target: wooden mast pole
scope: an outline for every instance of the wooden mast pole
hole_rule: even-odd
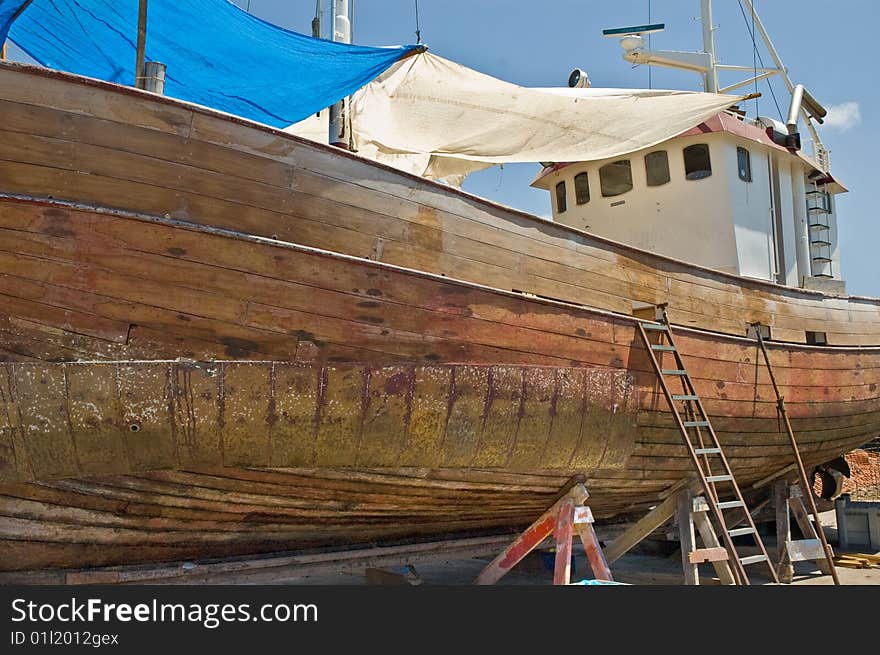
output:
[[[349,149],[348,114],[349,98],[344,98],[330,107],[328,141],[330,145],[344,149]],[[331,41],[351,44],[350,0],[331,0]]]
[[[147,20],[148,0],[139,0],[138,24],[136,54],[135,81],[136,88],[144,88],[144,76],[145,50],[147,27]]]

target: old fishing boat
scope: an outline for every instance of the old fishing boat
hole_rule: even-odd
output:
[[[818,466],[877,436],[880,428],[880,300],[844,294],[822,262],[789,256],[794,278],[772,264],[765,279],[741,262],[755,261],[746,242],[726,242],[725,263],[684,261],[668,242],[632,245],[592,232],[578,220],[549,222],[341,149],[192,103],[79,75],[6,61],[0,69],[0,568],[8,571],[153,562],[480,533],[526,525],[552,502],[572,475],[586,474],[594,513],[604,518],[649,507],[692,476],[691,464],[637,329],[644,309],[666,304],[680,350],[742,488],[759,485],[790,466],[792,455],[777,420],[776,398],[748,326],[760,323],[769,333],[770,356],[807,464]],[[726,154],[731,146],[769,153],[771,188],[816,190],[823,201],[842,188],[823,166],[728,113],[711,120],[694,113],[694,133],[670,132],[664,146],[670,163],[696,141],[716,157],[714,180],[741,179]],[[582,205],[584,181],[621,157],[566,166],[549,163],[538,183],[553,191],[557,217]],[[628,199],[624,193],[598,193],[629,184],[617,163],[595,189],[595,207]],[[818,213],[791,204],[784,232]],[[668,167],[675,184],[706,184],[675,165]],[[785,241],[769,241],[770,262],[778,263]],[[626,158],[638,171],[644,152]]]

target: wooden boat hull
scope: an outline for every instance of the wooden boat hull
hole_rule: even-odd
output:
[[[0,166],[3,192],[31,197],[45,197],[178,219],[304,245],[444,275],[503,290],[514,290],[625,314],[631,313],[634,303],[667,303],[673,323],[742,336],[750,322],[770,325],[775,340],[806,344],[806,331],[823,332],[829,345],[880,345],[880,299],[834,296],[735,276],[664,257],[551,222],[271,128],[142,91],[48,70],[0,61]]]
[[[808,465],[820,464],[876,437],[880,428],[880,305],[876,300],[833,297],[744,280],[651,255],[514,212],[299,139],[176,102],[54,73],[1,64],[0,71],[0,361],[0,570],[90,566],[227,555],[479,532],[525,525],[545,508],[573,475],[585,474],[597,516],[609,517],[653,504],[690,475],[690,465],[635,328],[633,304],[669,301],[674,322],[705,329],[677,328],[679,346],[740,482],[747,487],[782,471],[792,459],[777,421],[775,399],[755,343],[742,337],[748,321],[770,323],[776,340],[804,341],[804,330],[824,331],[835,348],[771,342],[769,351]]]
[[[511,293],[350,257],[160,218],[10,198],[0,202],[0,223],[8,236],[0,247],[0,282],[4,299],[0,344],[4,356],[0,508],[3,519],[0,567],[10,569],[111,564],[434,536],[524,525],[549,502],[572,475],[586,474],[597,516],[610,516],[648,506],[689,475],[690,466],[634,328],[636,319]],[[880,424],[878,349],[844,349],[771,344],[771,354],[809,465],[824,462],[877,435]],[[679,344],[741,483],[750,485],[787,467],[791,454],[778,427],[772,393],[754,341],[682,328]]]

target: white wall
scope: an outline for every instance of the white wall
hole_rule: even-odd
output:
[[[789,286],[799,286],[799,281],[797,263],[797,240],[795,232],[794,209],[792,190],[792,176],[794,172],[792,164],[786,156],[775,156],[779,173],[779,201],[781,212],[782,239],[781,243],[784,253],[784,268],[782,281]]]
[[[555,221],[629,244],[647,250],[732,273],[739,273],[728,182],[729,170],[723,154],[724,134],[707,134],[701,136],[681,138],[625,157],[630,160],[634,187],[632,191],[615,197],[602,198],[598,169],[613,160],[576,164],[551,174],[540,183],[551,193]],[[696,143],[709,143],[714,175],[704,179],[691,181],[685,179],[682,149]],[[655,150],[667,150],[671,182],[659,187],[647,187],[644,155]],[[592,201],[579,207],[575,202],[574,176],[584,171],[588,171]],[[561,179],[566,181],[568,211],[560,214],[556,211],[555,186]]]
[[[709,133],[681,138],[629,155],[633,179],[633,190],[609,199],[601,196],[599,169],[613,160],[574,164],[541,178],[535,185],[550,191],[555,221],[644,249],[734,274],[800,286],[804,275],[809,275],[813,249],[805,261],[801,236],[806,233],[807,216],[803,180],[807,170],[801,161],[781,151],[729,133]],[[709,144],[713,175],[693,182],[685,179],[682,149],[697,143]],[[668,151],[671,182],[659,187],[647,187],[644,155],[657,150]],[[578,207],[575,196],[574,177],[585,170],[589,174],[591,201]],[[750,152],[752,182],[743,181],[738,174],[738,146]],[[840,278],[839,250],[837,246],[836,215],[830,215],[833,265],[834,278]],[[555,196],[555,185],[565,180],[568,211],[558,214]],[[774,180],[778,186],[779,234],[773,235],[777,226],[774,206]],[[777,271],[776,247],[781,249],[783,270]]]
[[[740,275],[775,281],[776,264],[773,246],[773,219],[771,189],[771,174],[767,150],[756,143],[747,141],[741,143],[739,139],[732,137],[724,140],[724,154],[731,171],[725,181],[729,186]],[[744,182],[738,177],[737,150],[738,145],[744,145],[751,153],[752,183]]]
[[[794,230],[796,242],[796,255],[798,271],[798,280],[796,286],[800,286],[805,278],[811,275],[808,219],[805,193],[806,189],[805,172],[799,164],[793,164],[792,169],[792,199],[794,214]]]

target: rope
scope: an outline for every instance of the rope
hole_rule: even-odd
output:
[[[415,23],[416,30],[415,32],[417,45],[421,43],[421,38],[419,18],[419,0],[414,0],[415,10]]]
[[[738,1],[741,13],[752,40],[753,48],[753,63],[756,56],[762,68],[766,67],[761,54],[758,50],[756,40],[755,15],[754,4],[757,0],[753,0],[752,21],[750,25],[741,0]],[[772,84],[769,78],[766,81],[776,108],[781,120],[786,121],[781,109]],[[756,98],[756,114],[758,107],[758,102]],[[755,72],[757,69],[757,65],[755,62],[754,66]],[[757,80],[755,86],[757,93]],[[757,78],[757,71],[755,75]]]

